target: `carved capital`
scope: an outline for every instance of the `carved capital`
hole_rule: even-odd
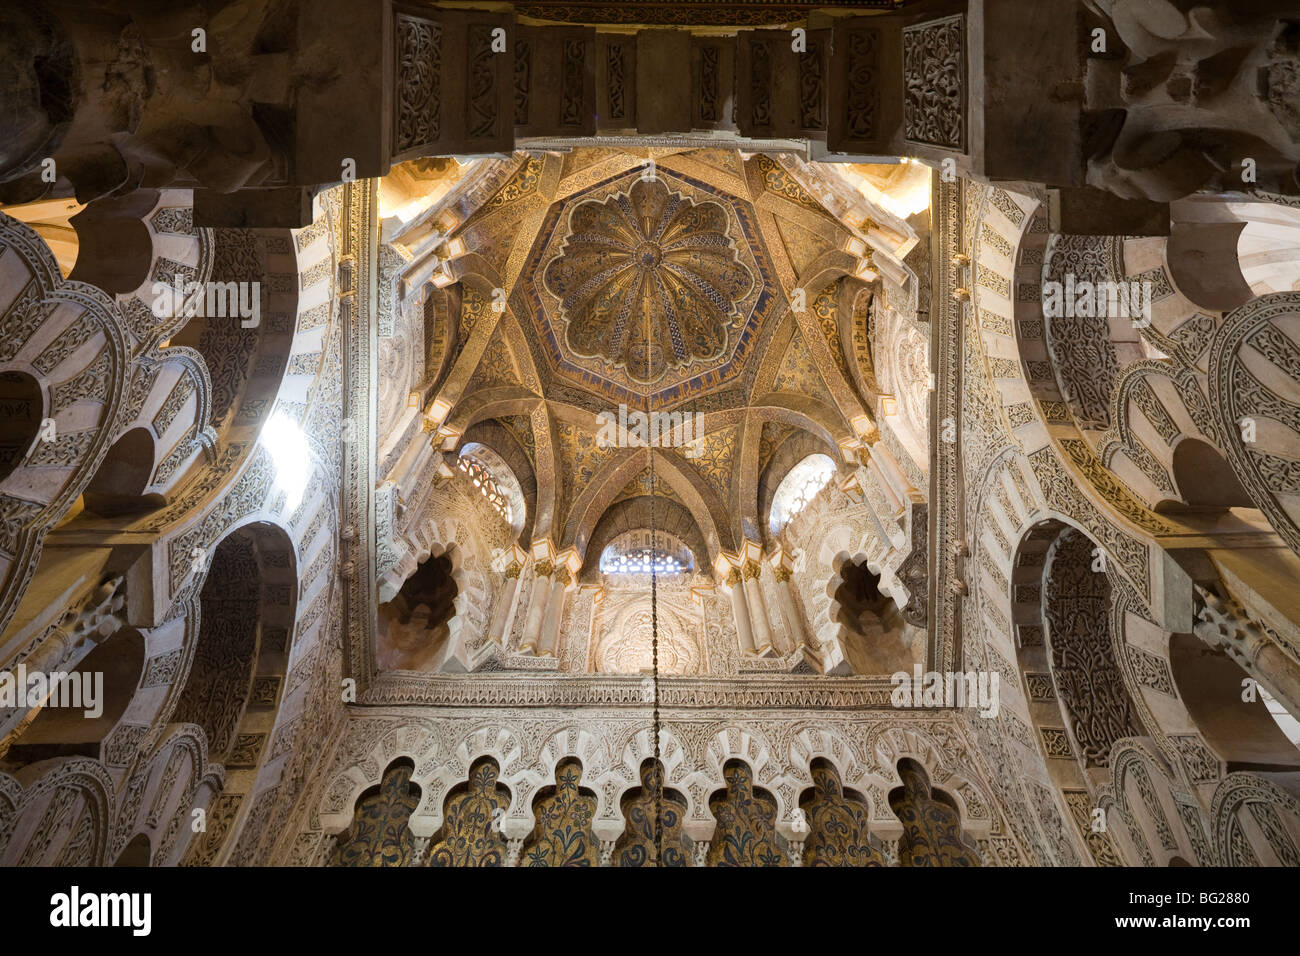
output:
[[[1197,615],[1197,622],[1194,627],[1195,634],[1210,647],[1223,650],[1240,664],[1252,669],[1263,649],[1272,643],[1269,635],[1259,623],[1251,619],[1243,607],[1237,602],[1230,599],[1226,600],[1204,589],[1196,588],[1203,605]]]

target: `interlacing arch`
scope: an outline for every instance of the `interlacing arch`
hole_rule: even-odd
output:
[[[602,742],[601,738],[571,724],[555,723],[534,758],[525,758],[518,733],[507,724],[477,725],[456,736],[435,735],[432,739],[399,728],[390,716],[375,723],[375,742],[356,763],[334,769],[319,810],[322,829],[309,832],[313,855],[299,860],[325,865],[339,854],[341,841],[355,830],[353,808],[383,785],[395,768],[405,763],[416,769],[401,785],[423,795],[405,811],[416,857],[436,866],[449,826],[464,827],[460,800],[484,807],[495,824],[462,831],[477,846],[458,865],[496,865],[504,842],[506,865],[528,865],[527,848],[537,850],[535,865],[557,865],[551,856],[561,845],[601,865],[643,865],[637,852],[620,862],[637,832],[629,809],[644,792],[652,749],[644,726]],[[868,769],[850,738],[823,726],[804,729],[787,759],[773,752],[765,736],[737,728],[720,729],[699,742],[705,749],[698,755],[668,726],[662,748],[665,785],[678,810],[673,829],[693,855],[688,865],[726,865],[727,847],[718,843],[717,818],[710,807],[729,790],[727,774],[733,767],[749,784],[768,794],[766,809],[727,808],[728,827],[760,826],[772,846],[766,865],[789,865],[802,858],[804,841],[819,840],[811,865],[843,865],[862,858],[899,863],[894,842],[909,831],[889,809],[888,794],[904,785],[909,772],[939,782],[950,819],[972,835],[987,834],[990,797],[970,776],[947,765],[934,741],[923,734],[879,736]],[[846,788],[867,799],[851,845],[825,844],[818,810],[804,811],[829,786],[836,794]],[[569,818],[572,800],[591,808]],[[408,838],[389,833],[382,842],[395,846]],[[965,849],[967,861],[977,860],[973,849]],[[932,814],[918,808],[922,823]],[[583,832],[596,842],[588,848]]]

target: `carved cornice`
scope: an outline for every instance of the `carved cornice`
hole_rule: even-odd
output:
[[[640,677],[554,675],[542,682],[527,674],[478,673],[472,677],[409,673],[381,675],[358,698],[365,705],[419,704],[450,708],[583,707],[625,707],[646,710]],[[893,686],[888,677],[838,677],[790,675],[786,676],[731,678],[661,678],[660,693],[661,707],[687,710],[733,708],[753,711],[810,709],[817,710],[877,710],[896,712],[890,700]]]

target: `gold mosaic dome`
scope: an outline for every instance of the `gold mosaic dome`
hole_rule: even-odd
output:
[[[667,371],[718,358],[726,351],[738,302],[753,288],[753,276],[736,258],[726,210],[717,202],[697,201],[670,190],[662,180],[640,179],[625,192],[581,203],[572,209],[561,256],[550,263],[545,273],[546,288],[561,299],[566,344],[579,356],[605,358],[640,382],[654,382]]]

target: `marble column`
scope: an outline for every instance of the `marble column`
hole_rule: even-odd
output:
[[[540,561],[535,564],[535,575],[532,585],[531,598],[519,652],[526,654],[533,653],[538,647],[540,640],[546,606],[551,593],[552,577],[555,569],[550,561]]]
[[[752,655],[755,651],[754,641],[750,618],[741,582],[741,575],[739,569],[733,567],[729,570],[726,583],[730,596],[737,632],[740,651],[742,655]]]
[[[786,627],[787,641],[791,650],[807,646],[808,642],[803,619],[798,609],[791,583],[792,570],[784,565],[778,565],[772,569],[775,580],[775,588],[782,618]]]
[[[901,510],[912,497],[915,492],[891,451],[882,442],[878,441],[869,446],[869,454],[878,476],[892,498],[896,499],[896,506]]]
[[[755,648],[755,653],[759,656],[769,657],[777,655],[766,606],[759,581],[762,566],[758,561],[747,560],[742,571],[744,592],[748,607]]]
[[[537,656],[555,656],[558,643],[559,631],[562,625],[566,591],[571,579],[567,568],[561,566],[556,571],[553,579],[542,625],[540,641],[537,648]]]
[[[494,611],[488,629],[488,640],[500,644],[504,643],[504,635],[508,632],[517,607],[517,597],[519,589],[519,579],[522,569],[518,562],[512,561],[505,571],[505,580],[502,587],[502,592]]]

